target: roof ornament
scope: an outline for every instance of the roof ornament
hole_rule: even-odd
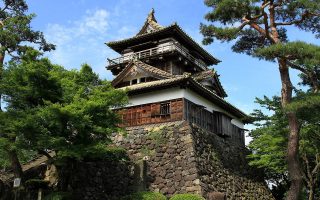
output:
[[[137,35],[141,35],[149,33],[156,31],[157,31],[163,28],[162,26],[158,24],[156,19],[154,15],[155,11],[154,8],[152,8],[147,17],[145,22],[143,26],[137,34]]]
[[[154,8],[152,8],[148,15],[147,20],[150,24],[151,21],[157,22],[156,18],[155,20],[154,12],[155,14]]]

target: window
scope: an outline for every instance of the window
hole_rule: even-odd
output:
[[[133,79],[131,82],[131,85],[137,84],[137,79]]]
[[[169,115],[170,113],[170,102],[165,102],[167,103],[161,103],[160,106],[160,115]]]
[[[140,83],[146,82],[146,78],[145,77],[141,77],[143,78],[140,78]]]

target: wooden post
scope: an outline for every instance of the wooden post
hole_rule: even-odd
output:
[[[39,188],[38,192],[38,196],[37,200],[41,200],[42,198],[42,188]]]

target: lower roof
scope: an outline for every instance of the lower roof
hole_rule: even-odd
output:
[[[211,101],[229,113],[240,119],[245,123],[249,122],[249,116],[216,94],[212,91],[208,89],[196,80],[189,74],[183,74],[185,75],[174,77],[175,78],[166,79],[155,81],[144,83],[133,85],[121,88],[127,90],[129,96],[134,95],[155,91],[156,90],[167,89],[171,87],[175,87],[179,86],[184,88],[188,88],[192,90],[207,99]]]

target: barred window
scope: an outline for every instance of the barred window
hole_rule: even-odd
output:
[[[137,79],[133,79],[131,82],[131,85],[137,84]]]
[[[169,115],[170,113],[170,102],[164,102],[166,103],[161,103],[160,106],[160,115]]]

